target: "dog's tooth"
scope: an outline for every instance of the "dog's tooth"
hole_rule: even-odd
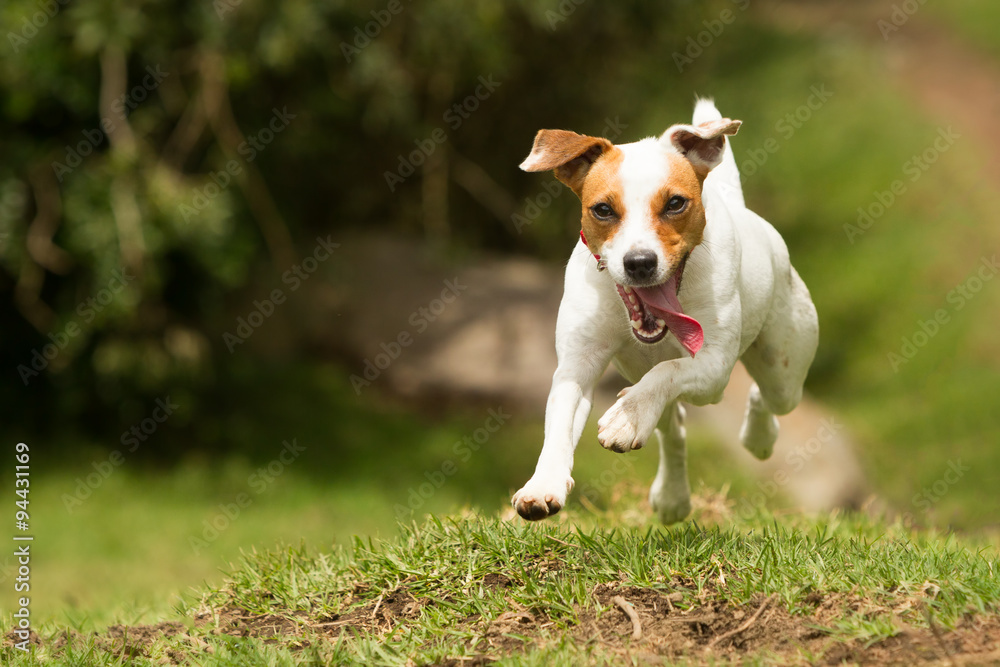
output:
[[[631,320],[631,325],[633,329],[638,330],[641,328],[641,323],[637,320],[632,319],[634,320]]]
[[[630,293],[629,292],[628,299],[629,297],[629,302],[634,305],[636,304],[636,299],[634,295]]]
[[[661,319],[657,319],[656,322],[656,324],[660,327],[664,327],[665,325],[665,320]]]

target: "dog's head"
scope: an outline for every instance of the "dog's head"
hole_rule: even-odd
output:
[[[734,135],[742,122],[722,118],[697,125],[673,125],[658,139],[652,138],[629,144],[615,145],[608,140],[561,130],[539,130],[531,153],[520,166],[527,171],[554,170],[556,178],[571,188],[582,201],[582,229],[591,252],[599,257],[618,287],[629,314],[636,339],[649,344],[661,340],[669,327],[682,339],[685,323],[673,316],[683,315],[676,295],[687,256],[702,240],[706,220],[701,198],[702,185],[709,172],[722,161],[726,135]],[[693,354],[692,345],[684,344]]]

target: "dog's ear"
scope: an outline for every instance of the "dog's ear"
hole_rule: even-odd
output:
[[[531,172],[553,170],[557,179],[566,184],[579,195],[586,175],[592,165],[604,152],[613,148],[613,144],[607,139],[582,135],[570,131],[542,129],[537,133],[531,153],[520,165],[520,169]]]
[[[735,135],[743,121],[725,118],[705,122],[698,125],[674,125],[662,135],[661,140],[669,143],[691,163],[699,177],[703,178],[722,161],[725,144],[725,135]]]

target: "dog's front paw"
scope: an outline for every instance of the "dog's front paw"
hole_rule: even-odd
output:
[[[623,389],[617,401],[602,417],[598,422],[598,440],[602,446],[616,452],[622,453],[643,447],[652,434],[662,411],[662,405],[658,406],[636,387]]]
[[[512,504],[520,516],[527,520],[539,520],[558,513],[566,503],[566,499],[574,484],[572,477],[546,479],[540,478],[536,475],[531,478],[512,498]]]

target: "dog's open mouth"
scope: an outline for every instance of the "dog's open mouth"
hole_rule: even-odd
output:
[[[703,329],[698,321],[684,313],[677,296],[683,267],[683,263],[665,283],[651,287],[633,287],[617,285],[617,290],[625,305],[628,312],[633,333],[640,342],[650,344],[659,342],[669,330],[693,357],[702,346],[704,341]]]

